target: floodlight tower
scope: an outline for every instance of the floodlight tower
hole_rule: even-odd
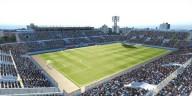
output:
[[[112,18],[112,22],[114,22],[114,24],[112,28],[112,32],[119,33],[119,25],[118,27],[117,22],[119,22],[119,16],[113,16]]]

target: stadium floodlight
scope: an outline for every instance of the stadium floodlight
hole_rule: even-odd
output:
[[[116,23],[119,22],[119,16],[114,16],[113,15],[112,20],[114,23],[114,24],[118,24]]]
[[[112,18],[112,22],[114,22],[113,29],[112,27],[113,31],[113,32],[118,33],[119,33],[119,28],[117,24],[118,21],[119,23],[119,16],[113,16]]]

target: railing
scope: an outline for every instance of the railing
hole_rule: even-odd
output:
[[[22,82],[21,77],[18,70],[14,59],[12,53],[10,49],[9,53],[10,51],[10,55],[14,66],[17,74],[17,79],[20,83],[21,87],[24,88],[23,81]]]
[[[186,61],[184,65],[180,67],[172,73],[161,82],[160,82],[154,90],[149,91],[146,95],[147,96],[154,96],[159,93],[159,91],[165,87],[167,84],[168,86],[168,83],[172,80],[178,76],[176,75],[182,74],[180,73],[184,73],[183,72],[187,66],[191,64],[192,60],[192,58],[191,58],[187,61]]]
[[[60,92],[58,88],[54,87],[46,87],[42,88],[1,88],[0,90],[0,94],[3,95],[26,95],[24,96],[32,94],[30,95],[34,94],[32,95],[39,94],[51,94],[49,93],[54,94],[62,94],[64,93]]]

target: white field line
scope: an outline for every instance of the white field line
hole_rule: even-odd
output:
[[[141,51],[149,48],[142,48],[142,50],[133,51],[135,50],[125,53],[127,54],[130,53],[128,54],[132,53],[130,54],[137,53],[139,51]],[[78,73],[88,69],[92,67],[90,67],[79,71],[72,72],[70,75]],[[111,69],[107,67],[108,66],[102,66],[106,68],[107,69]],[[128,57],[132,59],[135,57]],[[86,66],[88,65],[86,64],[82,64]],[[121,54],[118,55],[121,56],[123,54],[119,55]]]
[[[83,86],[85,86],[93,84],[99,81],[103,80],[112,76],[119,73],[127,70],[127,68],[125,68],[123,69],[118,71],[114,73],[101,78],[90,83],[82,85]],[[156,58],[165,54],[169,53],[169,51],[166,51],[161,54],[156,56],[155,56],[151,58],[149,58],[143,61],[139,62],[136,64],[130,66],[129,69],[131,69],[131,68],[140,64],[142,64],[148,61]]]
[[[124,71],[128,69],[126,68],[123,69],[109,75],[103,77],[99,79],[98,79],[86,84],[80,84],[75,81],[71,78],[70,77],[69,75],[64,72],[61,72],[61,73],[73,82],[77,85],[77,86],[82,87],[92,84],[93,84],[99,81],[114,75],[116,74]],[[143,61],[139,62],[136,64],[130,66],[129,68],[133,68],[132,67],[145,62],[154,59],[152,58],[156,58],[160,56],[169,52],[170,51],[166,51],[161,54],[156,56],[155,56],[151,58],[149,58]],[[138,50],[136,51],[130,51],[130,53],[136,53],[137,51],[142,51],[140,50]],[[145,49],[149,49],[147,48],[142,48],[143,51]],[[84,65],[87,65],[85,64],[81,63]],[[79,72],[80,72],[82,71],[77,71]],[[95,46],[90,46],[93,47]],[[84,70],[86,70],[85,68]],[[59,70],[58,72],[60,72]],[[76,72],[74,74],[77,72],[76,70]]]

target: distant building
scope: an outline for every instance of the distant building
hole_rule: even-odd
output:
[[[119,27],[117,24],[118,21],[119,23],[119,16],[113,16],[112,18],[112,22],[114,22],[114,25],[112,27],[112,32],[117,33],[119,33],[120,32]]]
[[[164,23],[160,24],[159,29],[162,30],[169,30],[170,28],[170,24],[166,22],[167,23]]]
[[[130,32],[133,28],[123,27],[124,28],[120,28],[120,32],[122,33],[126,33]]]
[[[105,33],[109,33],[110,29],[107,25],[104,24],[101,28],[100,26],[100,30]]]
[[[55,26],[38,26],[32,23],[33,24],[28,25],[27,28],[28,30],[39,31],[37,32],[42,31],[79,31],[84,30],[82,31],[89,30],[94,30],[94,27],[69,27]]]

